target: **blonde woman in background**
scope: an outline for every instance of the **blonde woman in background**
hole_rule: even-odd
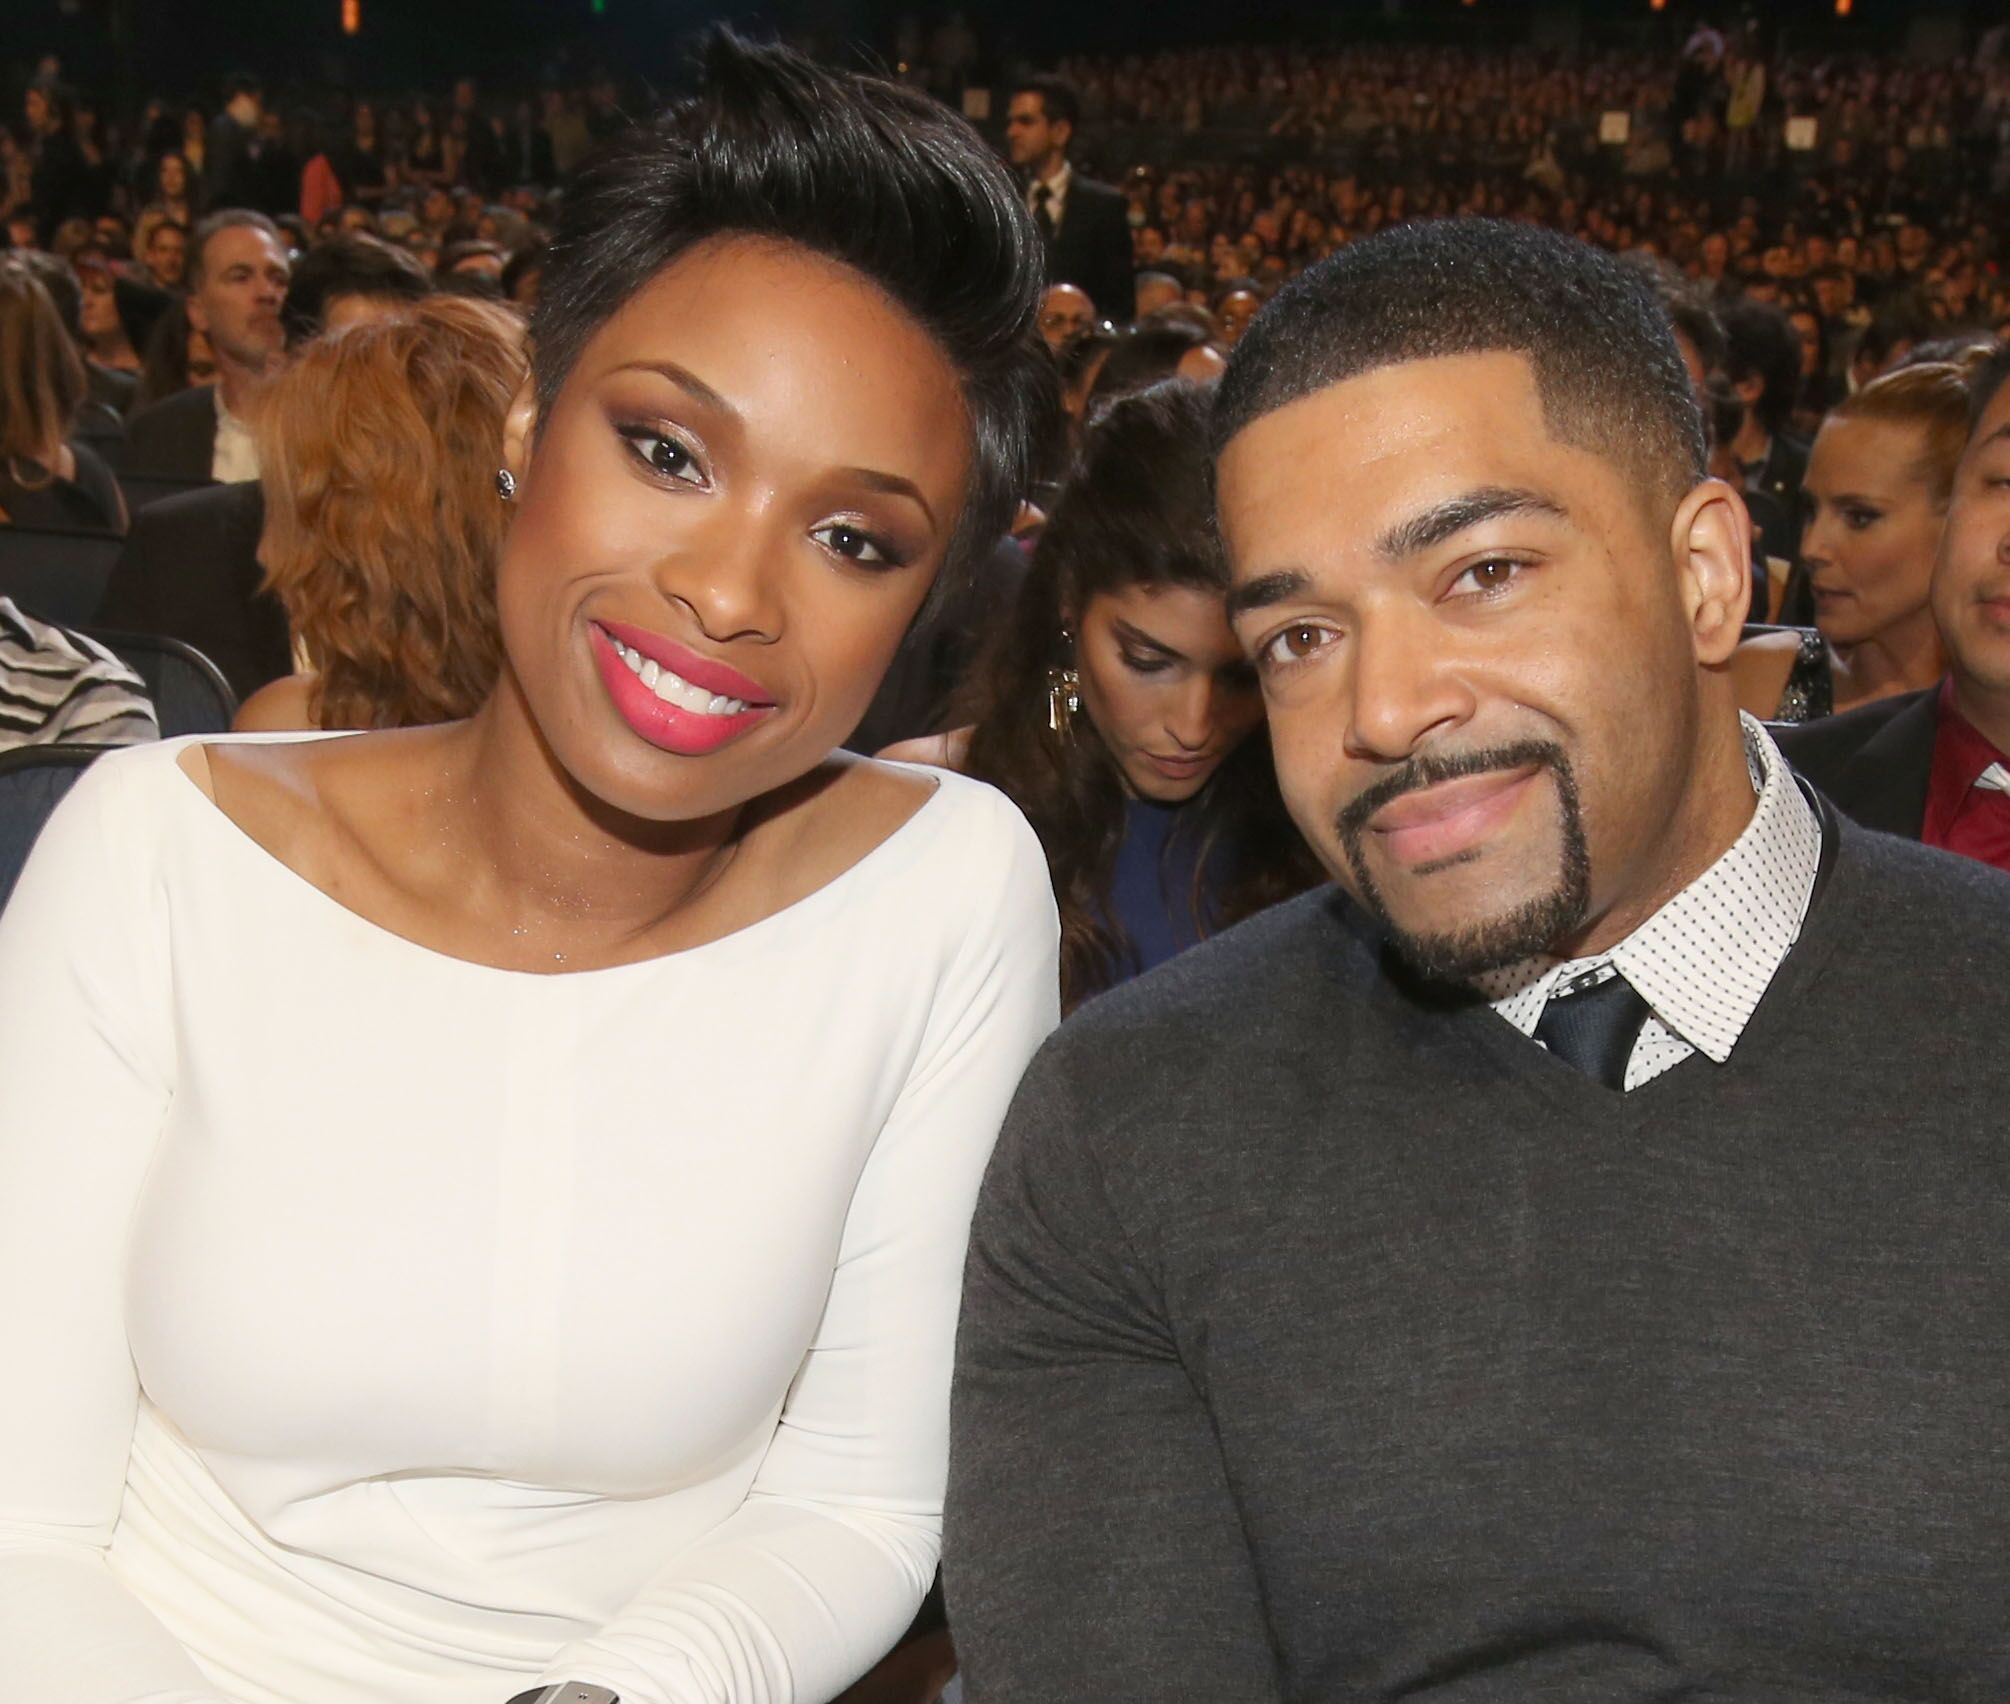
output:
[[[310,344],[294,367],[273,384],[255,423],[267,502],[260,558],[293,632],[297,672],[258,691],[241,707],[236,730],[392,728],[450,721],[471,714],[493,687],[499,661],[493,575],[508,509],[495,492],[507,408],[527,369],[521,322],[509,310],[487,302],[443,296]]]

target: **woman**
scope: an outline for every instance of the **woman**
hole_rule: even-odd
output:
[[[979,659],[965,703],[969,726],[892,748],[885,756],[945,765],[998,786],[1027,814],[1045,848],[1062,923],[1061,992],[1064,1011],[1318,879],[1310,856],[1286,815],[1271,768],[1258,687],[1226,621],[1227,568],[1212,526],[1205,389],[1176,379],[1115,401],[1089,430],[1079,471],[1048,522],[1010,624]]]
[[[169,219],[192,230],[202,211],[200,197],[192,167],[183,152],[168,152],[158,162],[155,194],[146,211]]]
[[[1054,917],[1036,841],[1002,798],[966,780],[833,757],[932,589],[1003,533],[1029,459],[1040,244],[1013,182],[966,124],[917,93],[715,39],[698,95],[596,160],[568,194],[534,337],[536,372],[511,405],[500,485],[513,512],[497,575],[499,684],[468,721],[391,732],[171,742],[100,760],[57,809],[1,922],[0,1365],[35,1401],[0,1404],[0,1698],[73,1702],[84,1666],[99,1697],[486,1704],[572,1682],[643,1704],[832,1697],[907,1626],[936,1566],[958,1270],[979,1173],[1019,1071],[1055,1015]]]
[[[1796,723],[1934,684],[1944,671],[1944,657],[1927,598],[1945,511],[1969,429],[1965,369],[1949,362],[1898,368],[1864,387],[1833,409],[1816,440],[1804,485],[1810,514],[1802,537],[1801,564],[1815,607],[1815,632],[1791,630],[1754,636],[1739,647],[1732,664],[1740,702],[1751,714]]]
[[[112,373],[137,375],[143,363],[131,343],[120,315],[114,276],[103,257],[93,255],[82,258],[75,266],[81,289],[79,325],[88,361]]]
[[[215,356],[205,333],[190,324],[185,298],[175,298],[159,316],[148,339],[144,362],[132,405],[133,412],[186,389],[216,382]]]
[[[265,526],[260,548],[267,586],[286,610],[302,672],[270,684],[245,702],[236,730],[401,728],[472,716],[493,689],[498,665],[494,579],[506,511],[494,495],[507,409],[525,374],[521,321],[502,307],[444,296],[415,304],[405,313],[310,342],[297,362],[263,394],[254,428],[265,495]]]
[[[88,446],[71,440],[77,417],[88,395],[88,376],[46,289],[23,265],[0,261],[0,518],[14,525],[124,533],[126,525],[125,505],[110,469]]]

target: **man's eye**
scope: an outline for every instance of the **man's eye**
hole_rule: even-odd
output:
[[[1523,565],[1517,562],[1501,559],[1489,559],[1472,565],[1460,575],[1454,586],[1454,590],[1465,589],[1484,595],[1503,591],[1517,577]]]
[[[1283,629],[1267,642],[1259,656],[1259,663],[1274,668],[1302,660],[1324,645],[1330,637],[1326,630],[1313,624],[1301,623]]]

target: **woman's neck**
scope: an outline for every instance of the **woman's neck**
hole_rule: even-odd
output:
[[[647,934],[706,893],[734,859],[743,815],[740,809],[696,821],[663,824],[625,816],[586,794],[570,778],[538,730],[512,674],[507,669],[493,696],[473,718],[451,730],[443,806],[451,810],[486,903],[533,953],[548,939],[554,956],[609,953]]]
[[[1858,644],[1834,647],[1834,708],[1838,711],[1881,698],[1923,689],[1937,683],[1945,669],[1945,654],[1929,608],[1923,608]]]

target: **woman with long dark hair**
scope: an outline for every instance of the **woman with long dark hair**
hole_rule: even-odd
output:
[[[1031,821],[1046,853],[1062,924],[1061,974],[1064,1011],[1210,934],[1315,883],[1319,873],[1285,811],[1271,765],[1258,686],[1225,618],[1228,569],[1212,523],[1204,388],[1174,379],[1114,401],[1089,429],[1079,465],[1040,541],[1010,622],[981,654],[960,704],[967,726],[893,748],[886,756],[950,766],[1002,789]]]
[[[494,489],[511,516],[496,562],[497,683],[467,719],[388,731],[177,739],[101,760],[50,819],[0,925],[0,1382],[0,1700],[479,1704],[554,1696],[638,1704],[831,1699],[893,1645],[920,1605],[938,1561],[952,1343],[964,1246],[979,1178],[1020,1071],[1057,1015],[1054,910],[1037,841],[992,789],[838,753],[931,591],[994,546],[1026,487],[1045,381],[1033,329],[1042,251],[1016,184],[965,122],[920,93],[718,37],[696,94],[583,169],[567,197],[535,326],[533,368],[506,413]]]

